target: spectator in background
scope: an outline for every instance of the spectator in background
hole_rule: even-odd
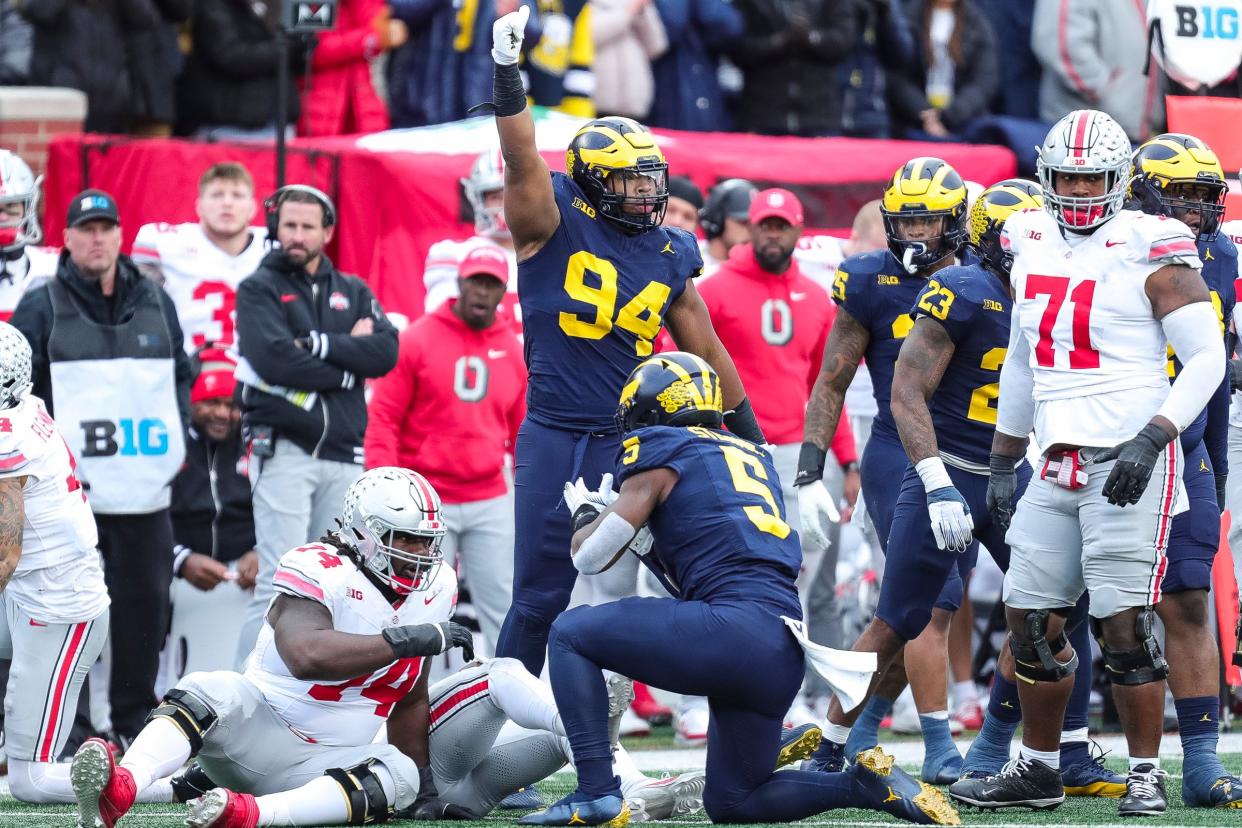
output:
[[[841,134],[852,137],[873,138],[889,138],[891,130],[887,92],[887,74],[901,70],[915,52],[914,34],[898,0],[861,0],[854,5],[854,13],[857,17],[859,36],[838,70],[838,78],[843,90],[841,121]]]
[[[652,65],[655,95],[648,119],[649,125],[671,129],[699,131],[726,131],[732,128],[733,120],[727,109],[718,77],[720,56],[735,48],[743,35],[744,23],[741,13],[727,0],[653,0],[666,33],[669,48]]]
[[[531,98],[536,105],[548,107],[585,119],[595,118],[596,112],[594,101],[595,81],[593,72],[594,58],[594,38],[592,34],[592,9],[586,0],[537,0],[541,31],[537,40],[526,54],[525,70],[529,79],[528,87]]]
[[[297,134],[309,137],[378,132],[389,128],[389,114],[386,106],[377,93],[371,78],[371,62],[387,51],[398,48],[408,41],[409,32],[405,22],[391,17],[391,9],[384,0],[344,0],[338,5],[336,25],[332,30],[319,33],[311,57],[310,71],[303,86],[302,113]]]
[[[276,99],[277,49],[275,41],[281,3],[271,0],[265,4],[253,4],[247,0],[212,0],[196,3],[191,23],[192,47],[178,90],[179,132],[212,139],[271,138],[275,132],[274,103]],[[300,76],[305,70],[307,55],[306,43],[295,38],[290,45],[290,69],[293,76]],[[287,101],[289,123],[296,123],[300,110],[297,90],[291,87]]]
[[[592,37],[594,42],[595,108],[601,115],[619,115],[642,121],[646,120],[654,99],[654,82],[651,63],[668,50],[668,38],[653,0],[590,0]]]
[[[836,68],[849,53],[858,37],[857,21],[851,10],[854,0],[736,0],[745,21],[745,36],[730,54],[744,75],[744,87],[738,102],[738,120],[741,130],[763,134],[811,136],[840,134],[841,128],[842,88],[832,81]]]
[[[366,467],[397,466],[418,470],[439,493],[448,530],[441,549],[447,561],[457,557],[490,652],[495,653],[496,640],[512,599],[514,527],[513,497],[504,476],[505,454],[511,454],[525,410],[526,370],[521,343],[496,312],[510,278],[508,255],[495,244],[480,244],[470,251],[460,266],[459,295],[416,321],[401,334],[397,367],[375,384],[365,442]]]
[[[242,664],[252,649],[274,590],[272,580],[281,554],[332,529],[348,488],[360,476],[367,419],[363,380],[385,375],[397,362],[397,334],[363,280],[339,272],[323,252],[335,230],[336,210],[327,194],[305,185],[290,185],[270,196],[269,233],[274,229],[279,248],[265,256],[258,270],[239,284],[237,300],[237,338],[244,424],[250,447],[250,467],[260,572],[238,645],[237,664]]]
[[[29,82],[32,52],[33,30],[30,22],[22,17],[18,10],[19,0],[0,0],[0,86],[13,86],[24,85]]]
[[[1143,73],[1152,60],[1148,48],[1144,5],[1128,0],[1036,0],[1030,44],[1043,69],[1040,85],[1040,118],[1050,124],[1075,109],[1100,109],[1114,118],[1136,144],[1163,130],[1164,108],[1161,86],[1163,73],[1153,68],[1147,76]]]
[[[125,133],[130,129],[134,108],[129,59],[124,44],[129,35],[154,29],[161,18],[151,0],[22,0],[17,9],[34,27],[30,75],[31,85],[80,89],[87,95],[88,109],[84,127],[89,132]]]
[[[122,236],[116,200],[100,190],[87,190],[71,198],[57,277],[26,290],[10,322],[29,339],[33,352],[33,391],[47,403],[77,460],[77,471],[95,516],[111,602],[111,717],[116,736],[123,747],[141,730],[145,717],[157,702],[154,691],[161,643],[167,630],[173,542],[169,515],[170,485],[184,459],[184,434],[189,421],[190,367],[173,303],[158,285],[142,276],[131,260],[119,254]]]
[[[895,131],[903,137],[916,140],[961,140],[961,134],[973,120],[986,113],[997,86],[997,55],[994,35],[988,22],[970,0],[921,0],[912,9],[912,17],[916,22],[916,57],[903,70],[889,75],[889,99]]]
[[[131,132],[146,136],[170,136],[177,116],[175,93],[176,80],[182,71],[184,60],[178,39],[177,26],[190,20],[194,0],[153,0],[158,16],[158,22],[152,29],[131,33],[125,38],[125,46],[130,57],[131,77],[133,88],[133,120]]]
[[[710,276],[727,258],[732,247],[750,240],[749,209],[757,189],[752,183],[744,179],[727,179],[717,184],[712,188],[700,213],[700,222],[706,238],[705,244],[701,245],[704,263],[703,276]]]
[[[246,454],[240,431],[240,411],[234,400],[236,359],[214,344],[198,350],[193,357],[198,371],[191,393],[191,425],[187,435],[186,462],[173,483],[171,514],[174,542],[172,617],[169,651],[175,664],[175,678],[197,670],[231,669],[248,593],[254,589],[258,568],[250,483],[246,476]]]
[[[37,247],[44,235],[38,219],[42,177],[36,179],[30,168],[21,157],[7,150],[0,149],[0,321],[8,321],[25,290],[41,278],[53,276],[58,268],[58,256],[49,249]]]
[[[997,92],[993,99],[992,110],[997,114],[1033,121],[1040,120],[1040,99],[1039,95],[1042,67],[1032,48],[1032,30],[1035,0],[973,0],[987,19],[996,38],[997,54],[1003,58],[998,61]]]
[[[676,227],[697,236],[699,225],[699,212],[703,207],[704,203],[702,191],[688,178],[681,176],[675,176],[668,179],[668,200],[663,222],[665,226]]]

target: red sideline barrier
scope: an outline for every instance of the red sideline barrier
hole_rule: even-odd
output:
[[[1239,591],[1235,576],[1233,556],[1227,539],[1232,516],[1227,510],[1222,517],[1221,536],[1218,552],[1213,561],[1212,579],[1213,583],[1212,593],[1215,604],[1222,659],[1225,670],[1226,683],[1232,687],[1242,686],[1242,671],[1230,661],[1236,647],[1236,626],[1239,614]]]
[[[291,142],[287,180],[317,185],[333,196],[339,211],[338,235],[330,250],[341,269],[366,277],[385,307],[414,317],[422,313],[422,270],[427,248],[440,238],[468,236],[472,227],[462,221],[459,178],[467,173],[473,156],[368,151],[357,147],[353,138],[302,139]],[[912,156],[937,155],[955,166],[964,177],[987,185],[1016,173],[1014,155],[1004,147],[830,138],[816,139],[766,137],[740,134],[661,133],[669,136],[667,155],[673,174],[688,175],[705,189],[724,177],[749,177],[761,186],[778,184],[794,190],[805,203],[808,227],[826,229],[848,227],[859,205],[878,196],[891,173]],[[74,194],[89,185],[111,192],[119,202],[127,251],[140,225],[155,221],[193,221],[197,178],[212,162],[241,160],[253,173],[260,196],[274,189],[274,158],[269,144],[213,144],[178,140],[79,135],[54,138],[49,154],[45,222],[49,244],[59,244],[67,205]],[[544,153],[552,169],[563,169],[563,153]]]
[[[1192,96],[1166,96],[1166,111],[1169,131],[1194,135],[1207,143],[1217,155],[1228,179],[1236,182],[1238,172],[1242,167],[1242,135],[1236,126],[1242,121],[1242,99]],[[1242,193],[1232,186],[1226,198],[1227,218],[1235,219],[1242,215]]]

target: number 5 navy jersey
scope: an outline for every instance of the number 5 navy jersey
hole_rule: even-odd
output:
[[[764,600],[794,618],[802,617],[795,581],[801,566],[801,551],[797,534],[787,525],[780,481],[769,454],[760,447],[722,431],[701,427],[652,426],[631,432],[623,439],[617,477],[620,483],[638,472],[669,467],[680,477],[664,503],[657,506],[648,523],[654,539],[651,564],[666,573],[686,600]]]
[[[651,355],[667,309],[683,292],[687,281],[701,271],[702,260],[694,237],[679,229],[661,227],[632,236],[607,226],[568,175],[552,172],[553,189],[561,220],[557,229],[540,251],[518,265],[518,289],[523,318],[525,354],[529,374],[528,417],[539,424],[568,430],[605,431],[614,429],[613,418],[623,381],[640,361]]]
[[[942,325],[954,345],[954,352],[930,405],[930,409],[940,455],[951,464],[965,469],[986,472],[996,422],[1000,372],[1007,350],[1012,302],[1000,280],[980,265],[947,267],[933,275],[915,300],[911,313],[912,318],[929,317]]]

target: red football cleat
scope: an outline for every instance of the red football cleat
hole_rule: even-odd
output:
[[[249,794],[238,793],[222,788],[214,788],[202,796],[187,803],[190,811],[185,824],[191,828],[254,828],[258,825],[259,811],[255,797]]]
[[[634,698],[630,706],[631,710],[638,716],[654,726],[666,725],[671,723],[673,714],[672,710],[658,701],[653,695],[645,684],[634,682]]]
[[[113,751],[106,741],[96,738],[90,738],[83,743],[73,757],[69,777],[79,805],[79,828],[113,828],[118,820],[133,806],[137,793],[136,784],[129,770],[115,765]]]

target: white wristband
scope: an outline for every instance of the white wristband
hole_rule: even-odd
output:
[[[938,457],[933,456],[925,459],[916,464],[915,469],[922,481],[927,493],[946,487],[954,487],[942,460]]]

